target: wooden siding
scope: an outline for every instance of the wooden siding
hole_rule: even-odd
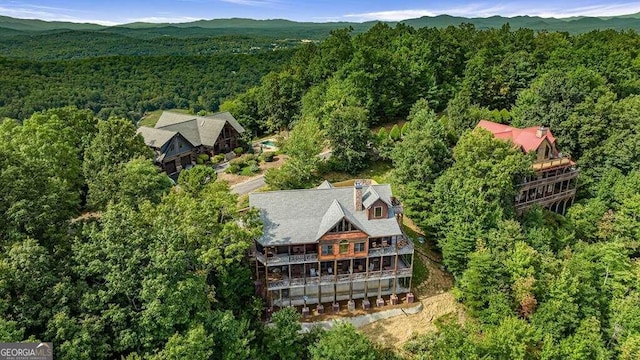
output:
[[[366,210],[367,212],[367,217],[369,220],[374,219],[384,219],[388,218],[389,211],[388,210],[388,205],[383,201],[379,199],[375,202]],[[382,216],[380,217],[375,217],[375,208],[377,207],[382,207]]]
[[[214,152],[228,152],[233,151],[234,148],[238,147],[239,143],[240,133],[228,123],[226,123],[220,133],[215,143],[214,148]]]
[[[179,157],[184,154],[193,152],[193,146],[185,139],[180,134],[176,134],[163,148],[162,150],[165,155],[165,159],[171,159],[169,158]]]
[[[359,257],[366,257],[368,252],[368,238],[367,234],[360,231],[354,231],[356,232],[342,233],[335,233],[327,234],[321,238],[318,247],[318,254],[320,262],[321,261]],[[331,245],[333,252],[329,255],[322,255],[322,245]],[[340,252],[340,243],[347,240],[348,244],[348,251],[342,255]],[[355,244],[365,242],[365,248],[363,252],[355,253]]]

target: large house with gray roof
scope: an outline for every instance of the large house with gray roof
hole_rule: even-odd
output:
[[[208,116],[198,116],[164,111],[159,119],[154,128],[140,127],[137,132],[142,135],[146,144],[154,150],[156,163],[169,175],[176,173],[185,168],[192,166],[197,155],[205,153],[211,156],[221,153],[228,153],[240,145],[240,137],[244,129],[229,112],[218,113]]]
[[[374,297],[378,306],[385,305],[385,297],[391,305],[398,303],[400,294],[407,294],[406,300],[411,303],[414,296],[410,293],[414,250],[412,242],[405,236],[401,228],[402,206],[392,193],[389,185],[371,185],[358,180],[353,187],[335,187],[327,181],[315,189],[289,190],[254,193],[249,194],[249,205],[258,209],[264,226],[263,236],[256,240],[254,254],[257,290],[266,300],[269,307],[303,306],[303,312],[309,312],[307,305],[317,304],[317,312],[322,313],[324,309],[323,303],[331,303],[335,311],[340,301],[346,301],[350,309],[355,308],[355,301],[361,299],[362,308],[368,309]]]

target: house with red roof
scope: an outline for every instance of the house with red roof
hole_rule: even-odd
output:
[[[533,177],[523,179],[520,185],[520,191],[515,199],[516,210],[520,213],[534,205],[539,205],[558,213],[564,214],[567,208],[573,204],[576,192],[578,171],[573,161],[567,156],[558,151],[555,138],[549,129],[542,126],[525,128],[521,129],[485,120],[481,120],[475,128],[482,128],[491,132],[495,138],[511,142],[519,149],[525,153],[536,153],[536,159],[532,165],[534,172]]]

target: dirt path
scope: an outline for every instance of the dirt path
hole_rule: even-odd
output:
[[[435,330],[433,321],[439,317],[451,313],[458,313],[460,317],[460,310],[456,301],[448,291],[444,293],[421,300],[424,308],[421,312],[411,315],[402,315],[391,318],[378,321],[368,325],[363,326],[359,330],[372,340],[386,347],[393,348],[401,348],[408,339],[415,333],[423,333]]]
[[[414,243],[416,256],[424,263],[428,271],[427,279],[420,284],[414,285],[414,292],[423,305],[423,310],[417,314],[409,315],[403,315],[383,320],[364,326],[359,329],[372,340],[386,347],[401,348],[414,333],[424,333],[435,330],[434,321],[441,316],[451,313],[456,313],[461,322],[463,318],[463,311],[449,290],[454,286],[453,276],[444,270],[441,263],[442,259],[440,254],[432,250],[433,246],[428,239],[425,244]],[[403,222],[420,236],[424,236],[415,225],[406,217]]]

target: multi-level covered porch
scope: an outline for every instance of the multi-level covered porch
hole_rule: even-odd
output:
[[[282,265],[291,264],[314,263],[319,262],[318,251],[319,244],[289,245],[265,247],[256,242],[254,255],[258,261],[264,265]],[[414,250],[413,244],[404,236],[396,236],[373,238],[369,239],[367,248],[368,252],[362,254],[359,256],[379,256],[399,254],[412,254]]]
[[[538,170],[533,178],[524,179],[519,192],[515,199],[516,211],[521,212],[535,204],[546,207],[555,212],[564,213],[567,207],[571,205],[575,196],[577,185],[577,178],[579,171],[575,168],[573,163],[564,158],[535,163],[533,168]]]
[[[412,274],[412,254],[380,256],[318,262],[320,263],[293,264],[268,266],[266,276],[268,299],[274,305],[278,306],[283,303],[291,305],[298,305],[304,303],[305,295],[307,304],[318,303],[325,301],[334,301],[357,299],[372,296],[382,296],[408,292],[410,287],[410,278]]]

